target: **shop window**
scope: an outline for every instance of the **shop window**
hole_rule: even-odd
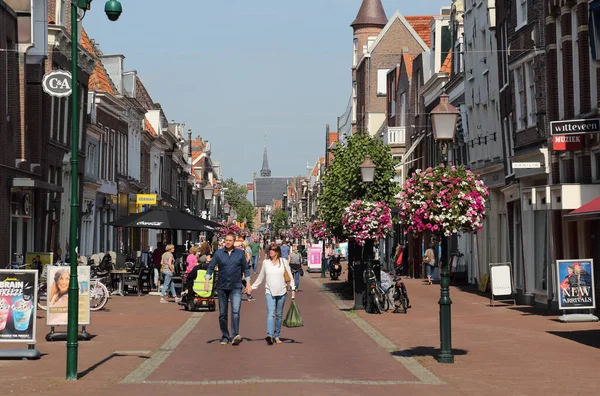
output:
[[[589,5],[589,19],[588,23],[589,41],[590,48],[593,60],[600,60],[600,0],[593,0]]]

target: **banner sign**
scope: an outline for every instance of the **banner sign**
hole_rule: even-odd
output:
[[[156,205],[157,203],[157,195],[155,194],[137,194],[136,197],[136,204],[139,205]]]
[[[583,149],[584,135],[578,134],[572,135],[556,135],[552,136],[553,148],[554,151],[579,150]]]
[[[38,272],[35,270],[0,270],[0,342],[20,342],[35,343],[36,325],[36,320],[35,309],[37,305],[37,292]]]
[[[595,309],[595,299],[593,277],[593,259],[580,259],[578,260],[557,260],[557,271],[559,290],[559,297],[558,301],[560,310],[577,309]]]
[[[322,247],[321,245],[314,244],[309,247],[307,261],[308,259],[308,271],[311,272],[311,271],[320,272],[321,270]]]
[[[590,133],[595,133],[600,132],[600,119],[580,119],[578,120],[552,121],[551,124],[551,135],[560,135]]]
[[[47,288],[47,309],[46,324],[52,326],[63,325],[67,325],[68,317],[68,292],[70,277],[70,267],[66,266],[53,266],[48,267]],[[78,325],[86,325],[90,324],[90,298],[89,294],[90,272],[90,267],[86,266],[78,266],[79,299],[78,320]]]

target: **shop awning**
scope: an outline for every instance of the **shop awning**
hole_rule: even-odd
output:
[[[582,220],[600,219],[600,196],[596,198],[576,209],[570,212],[563,217],[567,220],[573,221]]]
[[[25,188],[45,190],[47,191],[61,193],[64,191],[63,187],[53,184],[49,183],[39,180],[28,178],[13,178],[12,181],[11,187],[18,188]]]
[[[403,154],[401,162],[397,165],[396,164],[395,169],[402,169],[402,166],[413,161],[407,161],[408,157],[409,159],[410,157],[417,146],[421,141],[424,138],[425,134],[421,134],[413,143],[409,149]]]

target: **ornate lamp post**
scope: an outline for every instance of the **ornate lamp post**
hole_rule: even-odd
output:
[[[440,283],[441,287],[439,304],[440,308],[440,353],[438,359],[440,363],[454,363],[454,358],[452,352],[451,325],[451,303],[449,287],[450,283],[448,241],[446,237],[442,231],[441,244],[441,269],[440,274],[441,278]],[[443,147],[442,153],[447,153],[447,147],[448,141],[454,140],[456,129],[456,123],[460,112],[454,106],[449,103],[447,94],[443,92],[439,99],[439,104],[431,111],[431,115],[434,137],[435,141],[442,141]],[[447,162],[447,154],[444,154],[443,162]]]
[[[206,212],[207,214],[206,218],[210,220],[210,201],[212,200],[214,191],[214,187],[209,183],[208,182],[204,188],[203,187],[203,192],[205,203]]]
[[[79,10],[89,11],[92,0],[71,0],[71,65],[72,83],[71,102],[72,106],[71,113],[72,136],[71,141],[71,167],[72,171],[71,186],[70,238],[69,242],[70,252],[70,278],[68,296],[67,346],[66,379],[70,381],[77,381],[78,343],[78,315],[79,289],[77,269],[78,262],[76,249],[77,245],[79,208],[78,179],[79,128],[78,69],[78,48],[79,42],[78,38]],[[109,0],[105,5],[105,12],[109,20],[116,21],[122,13],[122,7],[119,1]]]

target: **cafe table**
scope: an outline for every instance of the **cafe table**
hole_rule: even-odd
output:
[[[117,277],[118,285],[118,289],[112,292],[111,294],[113,295],[117,295],[124,296],[124,277],[129,273],[125,270],[110,270],[111,278],[115,277],[116,279]]]

